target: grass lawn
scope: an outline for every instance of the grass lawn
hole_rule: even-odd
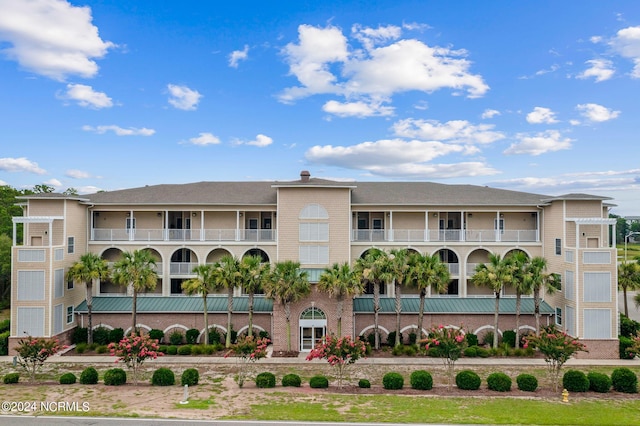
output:
[[[627,260],[633,260],[635,257],[640,256],[640,244],[627,244]],[[617,250],[618,260],[623,261],[625,257],[625,247],[624,243],[617,245]]]

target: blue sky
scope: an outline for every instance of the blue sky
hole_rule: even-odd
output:
[[[223,2],[151,0],[130,1],[0,0],[0,122],[1,126],[0,183],[23,189],[45,183],[61,191],[73,187],[84,193],[157,184],[220,180],[295,180],[303,169],[320,178],[369,181],[408,180],[476,184],[550,195],[588,193],[612,197],[616,215],[640,215],[640,166],[637,141],[640,129],[640,7],[636,1],[337,1]]]

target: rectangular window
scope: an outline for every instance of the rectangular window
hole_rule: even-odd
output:
[[[584,272],[584,302],[611,302],[612,293],[611,284],[611,272]]]
[[[583,252],[583,264],[611,264],[611,252],[594,251],[592,252]]]
[[[562,309],[558,307],[556,307],[555,310],[555,323],[558,325],[562,325]]]
[[[494,219],[494,230],[500,230],[501,235],[503,232],[504,234],[504,219]]]
[[[329,264],[329,246],[300,246],[299,249],[300,264]]]
[[[18,262],[44,262],[45,258],[45,250],[41,249],[18,249]]]
[[[66,323],[69,324],[73,323],[74,319],[74,309],[73,305],[69,306],[68,306],[66,310]]]
[[[573,263],[574,261],[574,251],[572,250],[569,250],[565,251],[565,261],[569,263]]]
[[[56,261],[60,261],[64,260],[64,249],[62,248],[58,248],[54,250],[54,260]]]
[[[44,307],[17,307],[17,336],[20,337],[28,336],[37,337],[44,337]]]
[[[611,332],[612,317],[610,309],[584,309],[584,339],[609,339],[612,337]]]
[[[62,304],[59,304],[54,306],[53,330],[53,334],[55,335],[60,334],[63,330],[64,313]]]
[[[575,309],[571,306],[565,306],[565,332],[571,336],[575,336],[576,335],[575,330]]]
[[[45,275],[44,271],[18,271],[18,282],[17,301],[38,301],[45,300]]]
[[[575,301],[575,292],[574,275],[574,271],[571,271],[567,270],[566,272],[565,270],[565,289],[564,287],[565,294],[565,298],[569,300]]]
[[[73,290],[74,288],[74,283],[73,279],[68,279],[67,282],[67,290]]]
[[[58,269],[54,271],[54,298],[59,298],[64,296],[64,270],[62,269]]]
[[[329,223],[299,223],[299,241],[329,241]]]
[[[73,254],[75,250],[75,237],[68,237],[67,248],[67,253],[69,254]]]
[[[561,255],[562,240],[557,238],[556,240],[555,238],[555,254],[557,255]]]

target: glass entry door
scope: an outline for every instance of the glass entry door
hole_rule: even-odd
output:
[[[310,351],[317,343],[322,341],[326,334],[327,321],[325,313],[321,310],[315,307],[311,307],[302,312],[299,322],[300,332],[300,351]]]

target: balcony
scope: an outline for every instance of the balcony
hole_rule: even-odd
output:
[[[184,241],[231,242],[235,241],[239,242],[246,241],[256,242],[261,241],[272,242],[276,241],[276,230],[272,229],[157,229],[127,229],[93,228],[91,232],[91,241],[164,241]]]
[[[352,241],[357,242],[535,242],[539,241],[538,236],[538,231],[534,229],[518,230],[491,230],[474,229],[468,230],[450,229],[358,229],[352,231]]]

